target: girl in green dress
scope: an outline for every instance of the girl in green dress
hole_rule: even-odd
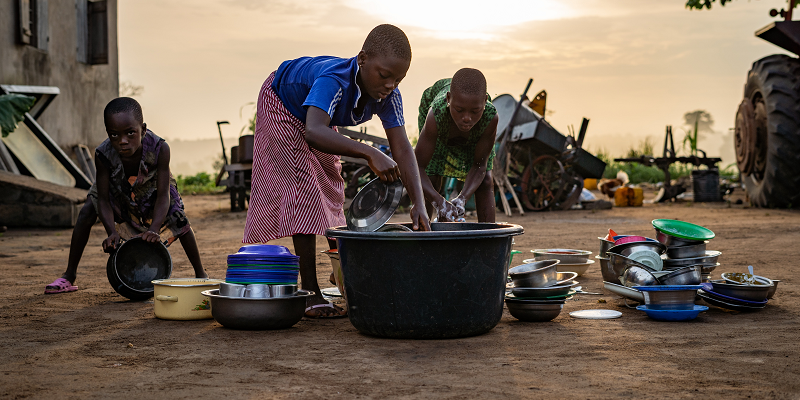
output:
[[[491,173],[495,138],[498,120],[497,113],[486,91],[486,79],[478,69],[462,68],[451,78],[440,80],[424,91],[419,108],[419,120],[420,134],[415,153],[419,167],[424,195],[430,206],[428,210],[436,213],[440,222],[457,220],[463,217],[465,201],[474,194],[479,222],[495,222],[494,184]],[[457,197],[449,201],[439,194],[445,177],[452,177],[464,182],[463,189]]]

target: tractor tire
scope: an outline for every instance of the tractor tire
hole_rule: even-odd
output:
[[[758,207],[779,208],[800,207],[800,60],[784,55],[771,55],[755,62],[750,72],[745,86],[744,97],[736,116],[735,133],[735,143],[738,167],[751,204]]]

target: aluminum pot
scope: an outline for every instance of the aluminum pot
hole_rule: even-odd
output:
[[[599,256],[602,257],[607,257],[606,253],[610,248],[614,246],[614,242],[612,241],[607,240],[603,237],[598,237],[601,243],[600,246]]]
[[[610,258],[606,258],[599,256],[594,257],[599,261],[601,273],[604,282],[609,282],[619,284],[619,275],[615,275],[613,271],[610,267]]]
[[[701,267],[697,265],[694,266],[684,267],[672,270],[667,274],[658,278],[659,282],[663,285],[698,285],[702,282]]]
[[[705,256],[706,247],[709,241],[705,241],[700,243],[696,244],[676,246],[671,246],[667,248],[666,253],[668,258],[673,259],[679,259],[701,257]]]
[[[299,291],[290,297],[268,298],[240,298],[228,297],[219,295],[219,289],[202,291],[202,294],[210,299],[212,316],[219,323],[229,329],[252,330],[285,329],[292,326],[302,319],[305,311],[307,297],[314,296],[314,292],[306,291]]]
[[[775,279],[772,280],[773,284],[769,291],[768,290],[767,299],[772,299],[777,289],[778,283],[779,285],[780,280],[774,280]]]
[[[648,288],[642,291],[645,303],[652,309],[677,310],[690,310],[694,308],[697,291],[697,286],[691,286],[685,289],[669,290],[647,290]],[[653,289],[658,289],[658,287],[653,287]]]
[[[157,318],[171,320],[199,320],[212,318],[211,306],[208,299],[201,293],[206,290],[217,289],[224,280],[197,278],[172,278],[151,281],[154,286],[154,313]]]
[[[508,274],[512,280],[515,287],[536,288],[545,287],[553,285],[558,282],[557,275],[557,270],[558,260],[542,260],[520,265],[509,269]]]

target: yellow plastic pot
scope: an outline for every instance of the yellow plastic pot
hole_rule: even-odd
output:
[[[154,313],[157,318],[172,320],[196,320],[212,318],[211,307],[208,298],[202,295],[201,291],[217,289],[223,280],[195,278],[173,278],[152,281],[154,288]]]

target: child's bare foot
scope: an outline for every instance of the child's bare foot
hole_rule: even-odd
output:
[[[347,311],[338,306],[335,305],[328,302],[321,297],[315,296],[307,299],[307,307],[305,311],[305,317],[310,318],[335,318],[347,316]]]
[[[209,278],[208,274],[204,271],[200,271],[202,272],[196,272],[196,278],[206,279]]]

